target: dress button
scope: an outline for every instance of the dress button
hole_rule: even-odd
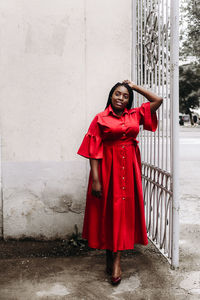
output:
[[[125,169],[124,165],[122,168]]]
[[[121,157],[124,159],[125,157],[126,156]]]
[[[122,179],[125,179],[125,177],[122,177]]]
[[[122,187],[123,191],[125,188],[126,187]]]
[[[125,124],[122,124],[122,126],[125,126]]]
[[[123,200],[125,200],[125,197],[123,197]]]
[[[125,146],[122,146],[122,148],[125,148]]]
[[[126,136],[125,132],[124,134],[123,132],[123,136]]]

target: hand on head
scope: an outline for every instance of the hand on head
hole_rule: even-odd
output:
[[[134,83],[132,81],[128,80],[124,80],[122,83],[128,84],[132,89],[134,87]]]

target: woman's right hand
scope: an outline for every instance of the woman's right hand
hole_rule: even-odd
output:
[[[92,184],[92,195],[98,198],[101,198],[102,196],[102,188],[101,184],[99,180],[95,180],[97,181],[93,181]]]

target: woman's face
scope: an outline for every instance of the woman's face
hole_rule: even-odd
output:
[[[127,105],[129,101],[129,94],[128,89],[124,86],[118,86],[114,91],[111,98],[112,107],[116,110],[119,111],[123,111],[124,109]]]

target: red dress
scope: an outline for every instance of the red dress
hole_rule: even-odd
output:
[[[102,198],[97,198],[91,194],[92,181],[91,170],[89,177],[83,227],[82,238],[87,239],[89,247],[99,249],[109,249],[115,252],[118,250],[133,249],[136,243],[147,245],[148,243],[144,210],[141,169],[141,162],[140,151],[136,138],[139,132],[139,125],[143,125],[143,129],[151,131],[156,131],[157,127],[157,116],[155,112],[151,113],[149,101],[140,106],[129,110],[125,108],[124,112],[121,116],[117,116],[110,105],[104,111],[97,114],[93,120],[87,132],[77,153],[87,158],[92,158],[99,159],[99,176],[102,186]]]

